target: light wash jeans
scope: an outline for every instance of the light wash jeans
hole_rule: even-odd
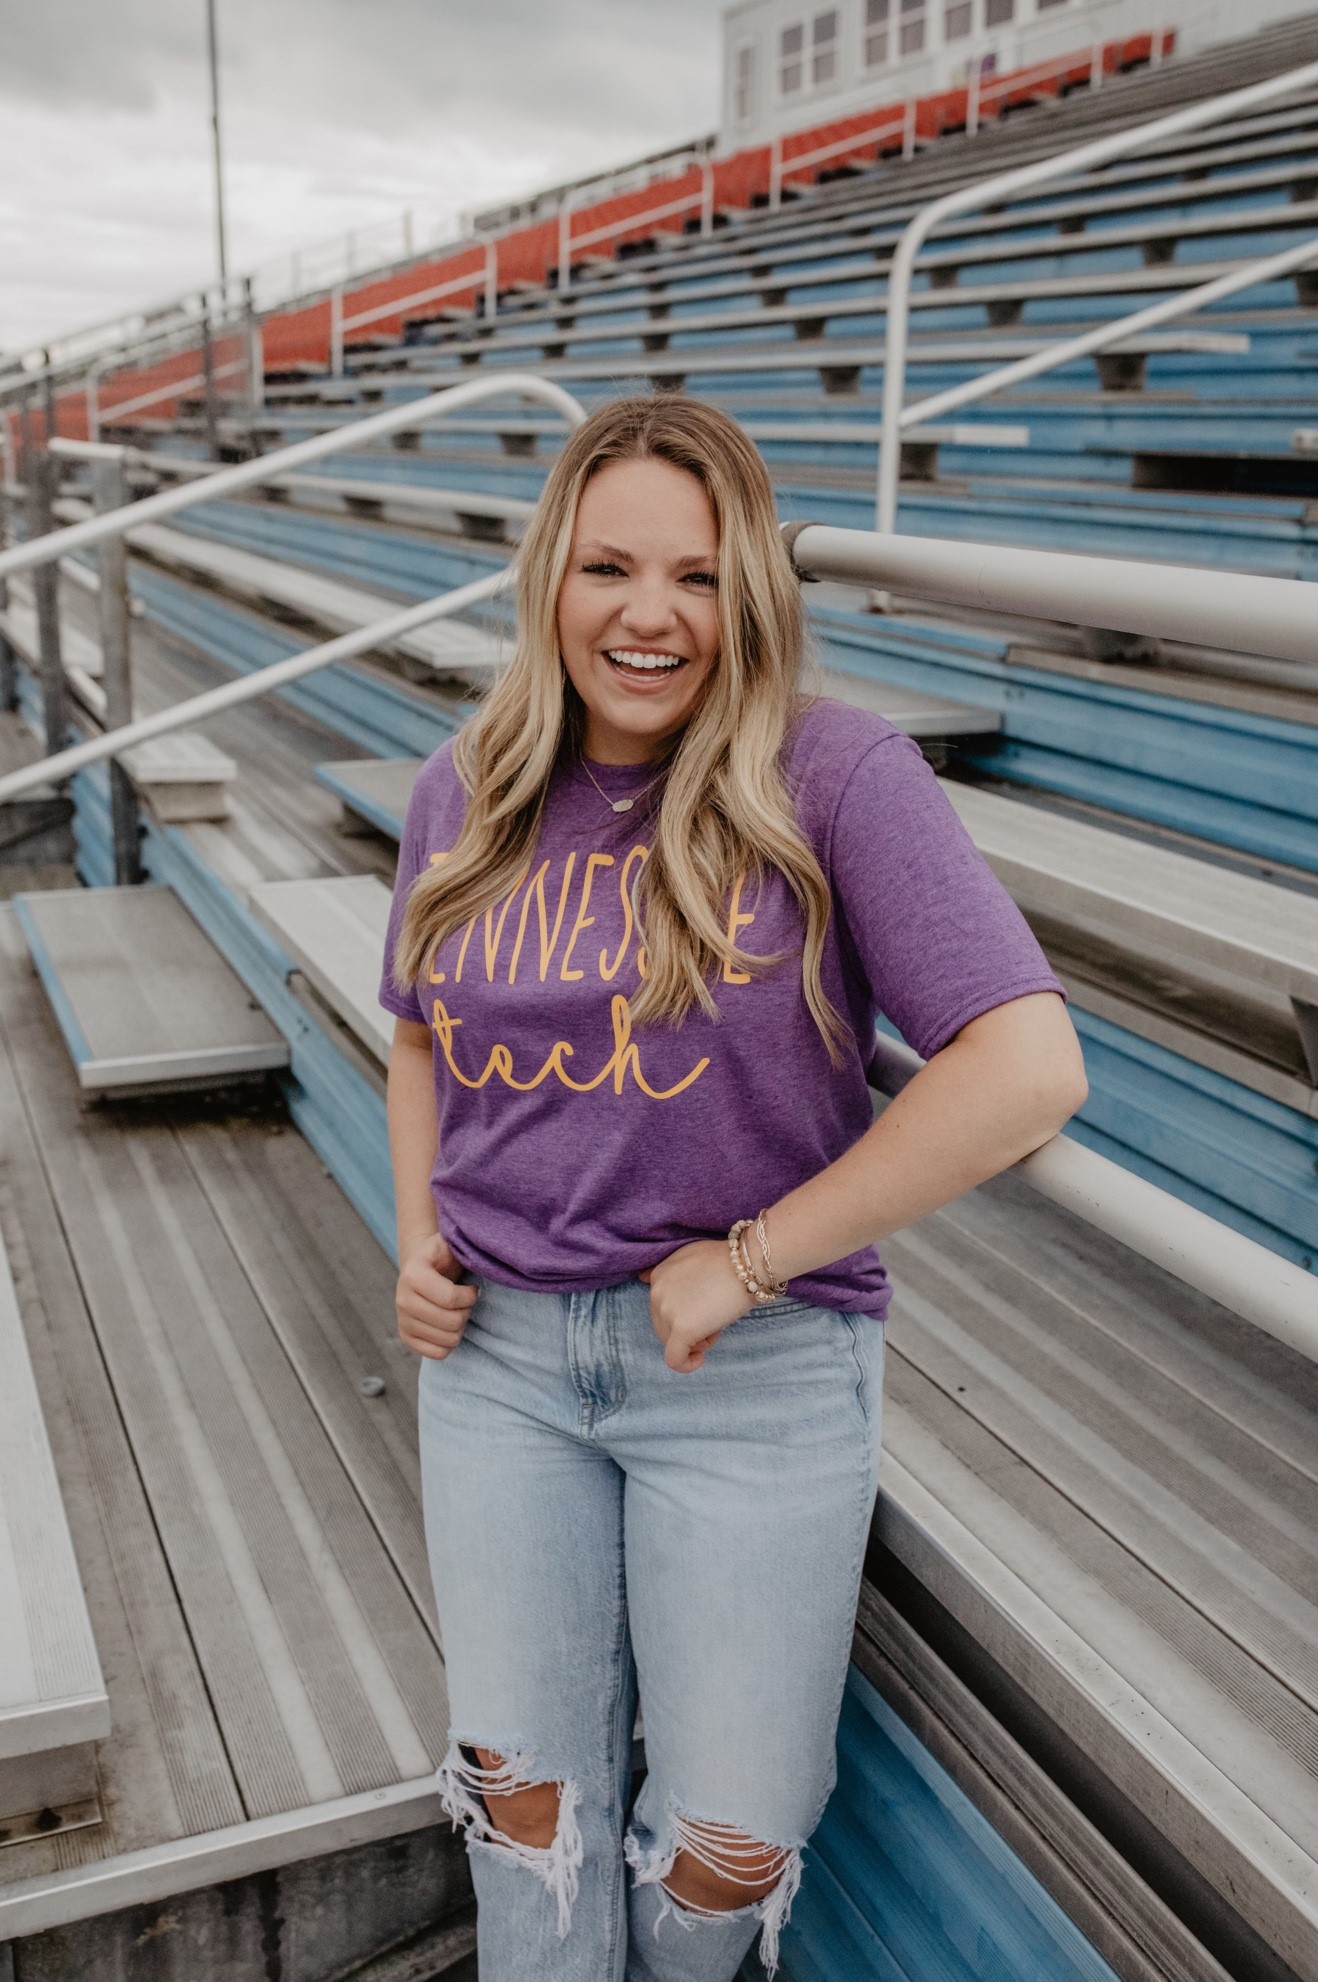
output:
[[[485,1281],[457,1348],[420,1368],[420,1420],[425,1522],[450,1692],[452,1743],[438,1776],[444,1808],[465,1833],[477,1897],[480,1982],[731,1982],[760,1926],[760,1957],[773,1975],[780,1931],[801,1876],[801,1853],[836,1783],[835,1740],[878,1472],[884,1326],[880,1320],[788,1300],[758,1309],[725,1330],[699,1370],[682,1374],[666,1367],[643,1283],[571,1295],[529,1294]],[[723,1913],[674,1899],[663,1884],[682,1848],[731,1881],[753,1850],[761,1868],[785,1867],[765,1896]],[[553,1780],[560,1790],[556,1837],[543,1848],[504,1837],[490,1819],[482,1794]],[[628,1822],[638,1684],[648,1770]],[[505,1764],[497,1775],[480,1767],[475,1745],[494,1751]]]

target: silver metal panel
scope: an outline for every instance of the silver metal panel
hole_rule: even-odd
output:
[[[1001,729],[1002,717],[998,710],[957,703],[916,690],[907,689],[840,670],[823,669],[825,693],[847,703],[880,714],[899,729],[916,739],[995,734]]]
[[[388,1062],[395,1023],[377,999],[392,892],[374,876],[341,876],[322,880],[269,882],[252,889],[250,899],[253,910],[283,948],[295,960],[319,995],[379,1060]]]
[[[397,1339],[392,1310],[394,1270],[303,1140],[281,1119],[181,1117],[176,1126],[79,1108],[76,1084],[9,911],[0,910],[0,1174],[16,1176],[28,1303],[40,1322],[51,1392],[65,1385],[69,1414],[59,1426],[94,1607],[113,1644],[114,1733],[100,1751],[105,1823],[0,1851],[0,1894],[22,1892],[19,1914],[0,1914],[0,1936],[67,1919],[435,1821],[431,1771],[447,1743],[447,1702],[420,1523],[414,1363]],[[0,1191],[0,1230],[9,1235],[9,1196]],[[365,1376],[383,1376],[383,1394],[362,1392]]]
[[[1318,900],[1179,853],[951,781],[944,788],[962,820],[1001,879],[1024,908],[1093,924],[1130,944],[1231,972],[1292,997],[1318,1001]]]
[[[110,1728],[109,1704],[4,1244],[0,1240],[0,1770],[5,1760],[104,1736]]]
[[[218,585],[228,593],[262,607],[294,610],[333,634],[365,628],[397,609],[397,600],[289,564],[160,525],[148,525],[132,531],[131,544],[165,566]],[[499,661],[500,643],[483,629],[457,621],[439,622],[407,634],[396,642],[396,650],[423,662],[438,675],[477,681],[488,679]]]
[[[412,786],[424,760],[419,758],[401,759],[358,759],[332,762],[317,766],[316,777],[340,798],[344,804],[396,839],[400,837]]]
[[[35,962],[57,1012],[83,1088],[90,1092],[206,1078],[220,1079],[288,1064],[288,1044],[172,892],[163,886],[34,892],[17,898],[18,911]]]
[[[1038,1205],[1016,1178],[1005,1178],[884,1244],[897,1288],[891,1323],[882,1533],[897,1553],[1097,1765],[1301,1975],[1318,1974],[1318,1375],[1309,1364],[1056,1208]]]

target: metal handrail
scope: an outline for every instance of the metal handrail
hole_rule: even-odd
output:
[[[558,384],[530,373],[509,372],[457,385],[241,463],[221,468],[202,480],[178,485],[0,552],[0,580],[202,503],[231,495],[313,461],[358,448],[399,431],[424,426],[472,404],[508,394],[539,400],[560,412],[572,429],[587,417],[581,404]]]
[[[338,377],[343,371],[344,333],[471,289],[484,290],[486,318],[492,320],[497,310],[497,240],[490,239],[470,246],[482,246],[484,259],[482,267],[345,317],[343,311],[345,292],[343,285],[338,285],[331,293],[330,371]]]
[[[1062,1132],[1010,1167],[1035,1190],[1311,1360],[1318,1361],[1318,1282],[1301,1267]],[[870,1083],[891,1096],[901,1091],[925,1063],[906,1045],[881,1035],[868,1068]]]
[[[882,431],[876,491],[876,528],[885,535],[895,530],[900,472],[900,451],[911,285],[915,260],[930,233],[944,221],[1034,187],[1079,172],[1186,131],[1229,118],[1256,105],[1318,83],[1318,62],[1312,62],[1245,88],[1202,101],[1172,113],[958,189],[930,203],[909,223],[896,249],[888,274]]]
[[[574,238],[570,229],[575,210],[570,193],[564,196],[558,215],[558,288],[561,295],[570,287],[572,249],[584,250],[648,224],[676,217],[698,206],[701,214],[701,236],[708,238],[713,232],[714,198],[714,168],[709,156],[691,161],[701,172],[700,189],[617,218]]]
[[[783,146],[792,133],[774,135],[770,145],[769,208],[774,211],[780,208],[783,183],[794,173],[874,142],[883,137],[901,132],[903,139],[903,159],[909,159],[914,153],[916,132],[917,100],[911,97],[904,102],[898,115],[881,124],[867,127],[787,159],[783,158]]]
[[[991,396],[1018,383],[1056,369],[1086,355],[1096,353],[1154,327],[1209,306],[1237,292],[1268,282],[1318,261],[1317,237],[1293,248],[1242,266],[1237,270],[1110,323],[1101,325],[951,388],[902,407],[900,423],[903,430]],[[961,291],[966,299],[974,292]]]
[[[858,585],[872,583],[928,601],[1135,633],[1285,660],[1313,661],[1318,654],[1318,585],[1307,581],[1168,564],[803,524],[787,526],[794,558],[803,573]]]
[[[124,752],[136,744],[175,732],[260,697],[333,664],[395,642],[419,628],[489,598],[513,582],[516,568],[511,564],[490,576],[434,597],[149,715],[64,749],[0,778],[0,801],[4,801]]]

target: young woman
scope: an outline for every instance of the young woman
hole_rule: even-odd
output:
[[[730,1982],[756,1933],[770,1974],[807,1843],[835,1782],[835,1738],[878,1470],[886,1276],[873,1245],[1051,1138],[1084,1096],[1082,1062],[1057,983],[1025,923],[975,851],[915,745],[879,717],[801,693],[802,609],[762,460],[732,420],[693,400],[659,396],[608,403],[572,436],[551,473],[522,548],[516,652],[477,716],[421,768],[407,813],[380,997],[398,1019],[389,1073],[402,1339],[418,1353],[425,1523],[451,1693],[452,1745],[439,1774],[444,1808],[466,1831],[478,1901],[481,1982]],[[882,1012],[929,1063],[876,1121],[864,1073]],[[638,1689],[648,1773],[629,1808]]]

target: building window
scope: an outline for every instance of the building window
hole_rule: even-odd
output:
[[[872,68],[888,63],[890,51],[890,22],[891,0],[866,0],[865,17],[864,62],[866,68]]]
[[[986,0],[986,27],[993,28],[1010,23],[1014,19],[1015,0]]]
[[[817,86],[833,82],[837,73],[838,10],[830,10],[814,17],[812,28],[812,83]]]
[[[899,53],[904,56],[921,52],[925,45],[925,12],[926,0],[900,0]]]
[[[780,93],[785,96],[800,92],[803,81],[803,59],[804,31],[802,25],[798,24],[782,30],[780,36],[780,57],[779,80]]]
[[[1037,11],[1041,12],[1059,5],[1066,4],[1066,0],[1037,0]]]
[[[948,43],[968,36],[973,30],[973,0],[959,0],[959,4],[948,6],[944,16],[944,36]]]
[[[734,69],[734,117],[737,124],[746,125],[753,121],[755,106],[754,100],[755,60],[756,50],[754,44],[744,44],[736,50]]]

